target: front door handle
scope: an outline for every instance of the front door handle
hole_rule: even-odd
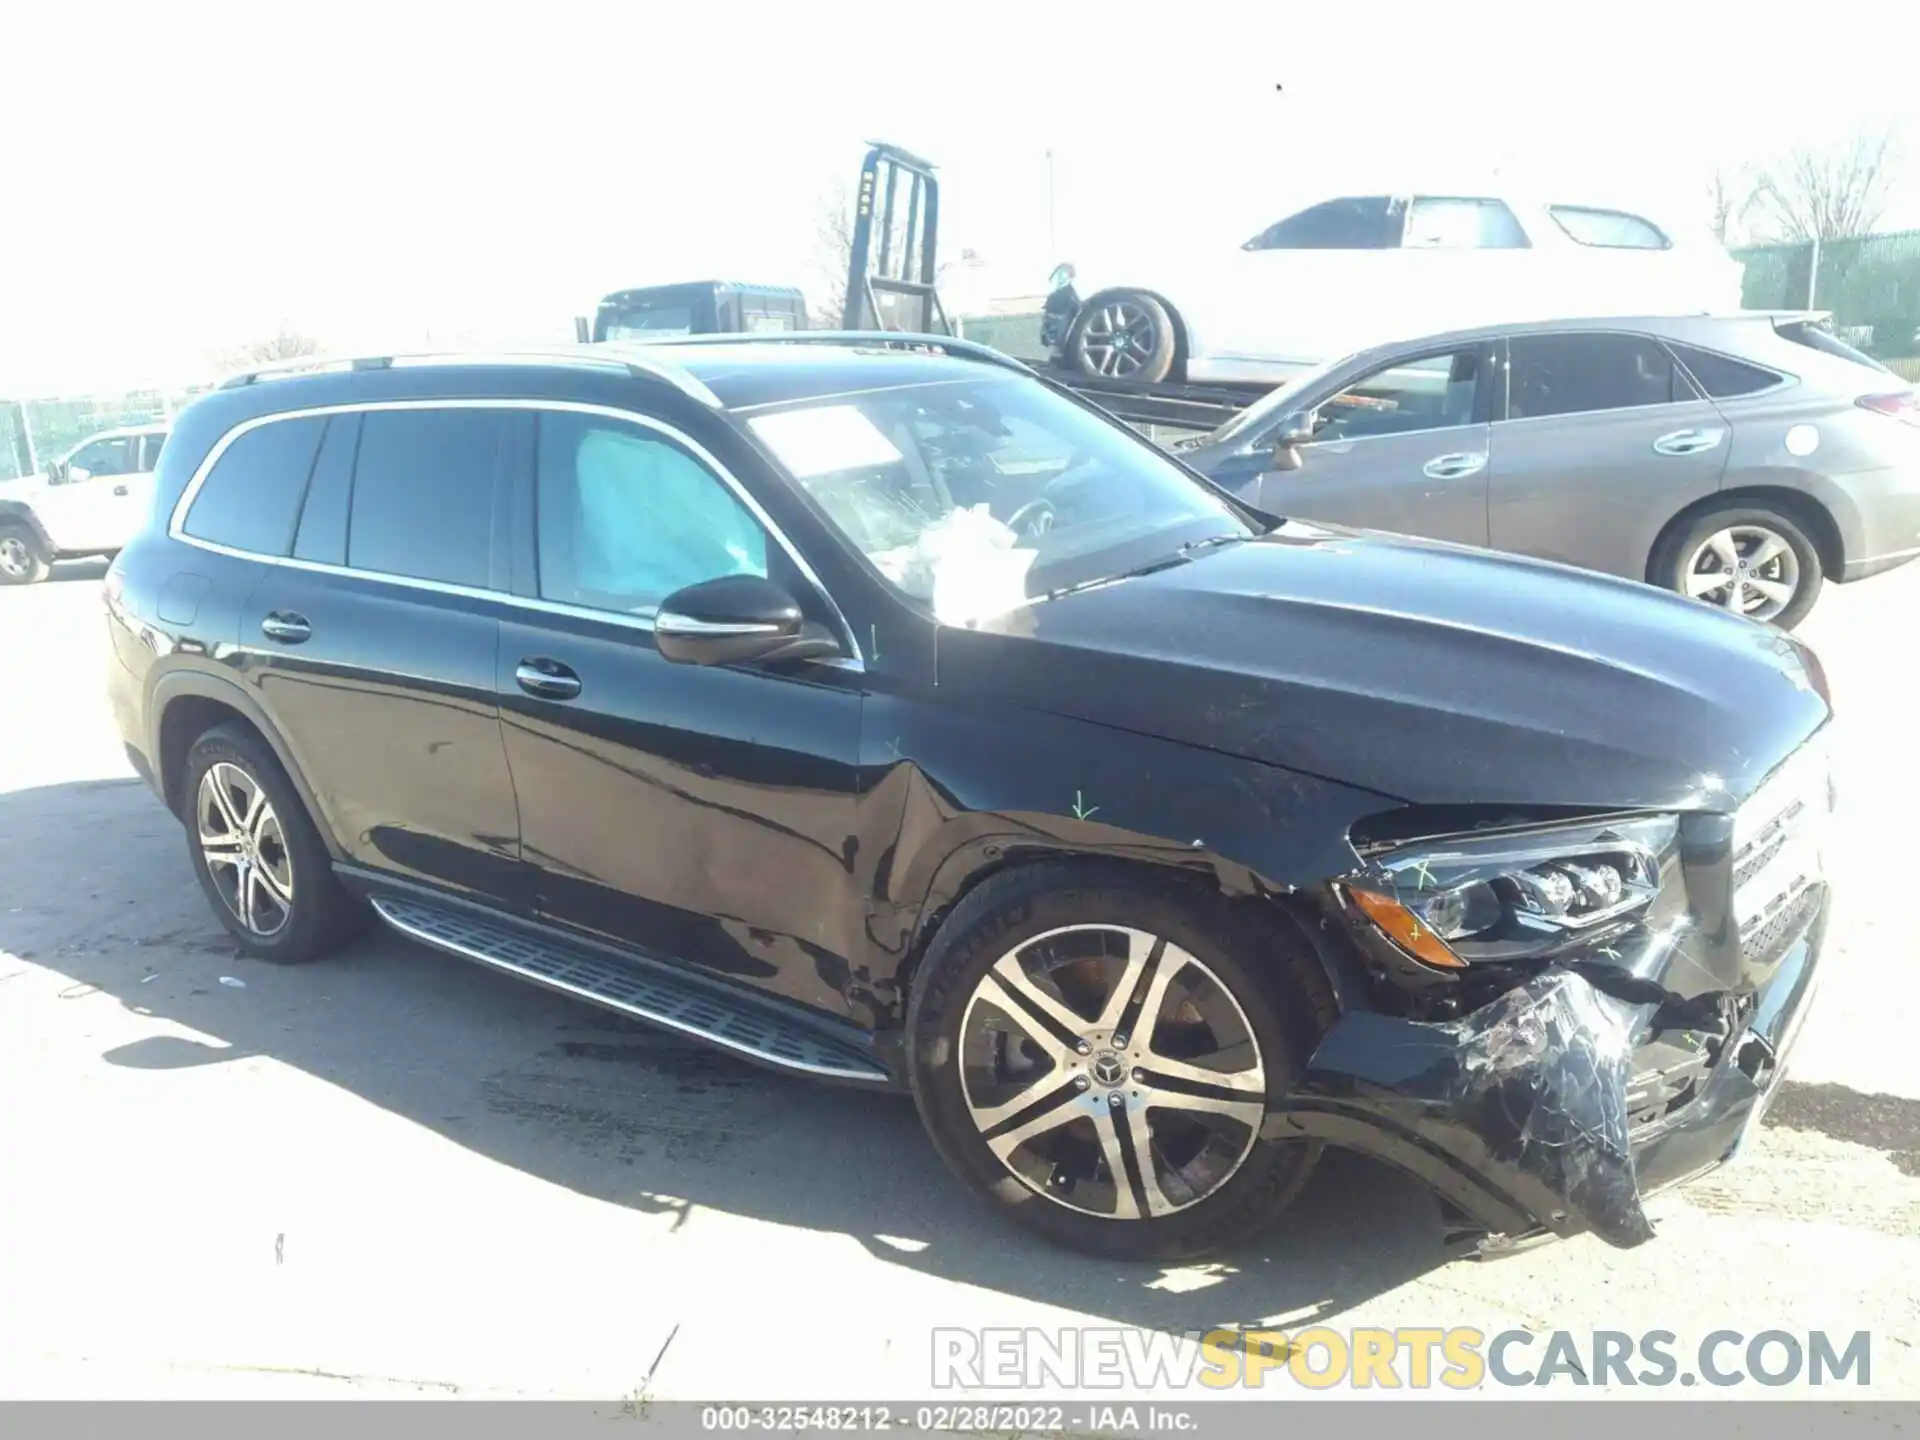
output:
[[[124,484],[113,487],[112,495],[122,497],[126,496],[130,493],[128,487]]]
[[[1435,457],[1423,466],[1423,474],[1429,478],[1446,479],[1465,477],[1476,473],[1485,467],[1488,457],[1486,452],[1456,452]]]
[[[1709,450],[1717,446],[1724,437],[1726,431],[1716,428],[1675,430],[1653,441],[1653,449],[1658,453],[1670,456],[1684,456]]]
[[[311,625],[305,617],[293,612],[274,611],[267,614],[261,621],[261,630],[269,638],[285,644],[299,644],[311,637]]]
[[[583,688],[578,675],[568,666],[544,657],[531,657],[520,662],[515,673],[516,682],[523,691],[539,699],[568,700],[578,696]]]

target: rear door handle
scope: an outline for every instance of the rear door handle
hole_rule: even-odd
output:
[[[269,638],[285,644],[299,644],[311,636],[311,625],[305,617],[293,612],[274,611],[267,614],[261,621],[261,630]]]
[[[524,659],[516,668],[515,679],[520,688],[528,694],[542,699],[565,700],[577,697],[582,689],[582,684],[577,674],[568,666],[543,656]]]
[[[1486,452],[1456,452],[1435,457],[1423,466],[1423,474],[1429,478],[1438,479],[1459,478],[1475,474],[1485,467],[1488,457]]]
[[[1724,437],[1726,431],[1717,428],[1685,429],[1671,432],[1653,441],[1653,449],[1658,453],[1671,456],[1682,456],[1702,452],[1716,447]]]

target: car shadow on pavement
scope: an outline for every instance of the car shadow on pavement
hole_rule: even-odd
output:
[[[108,1064],[158,1072],[265,1057],[322,1080],[500,1163],[598,1200],[683,1220],[704,1209],[856,1238],[875,1257],[922,1273],[1135,1325],[1173,1332],[1335,1314],[1446,1262],[1437,1206],[1417,1183],[1354,1155],[1331,1151],[1301,1201],[1270,1232],[1196,1274],[1094,1259],[1050,1247],[992,1213],[949,1175],[924,1137],[910,1101],[790,1078],[376,930],[314,965],[282,968],[241,958],[205,906],[176,823],[137,780],[70,783],[0,794],[0,949],[70,979],[65,997],[102,992],[127,1007],[210,1038],[156,1034],[106,1051]]]

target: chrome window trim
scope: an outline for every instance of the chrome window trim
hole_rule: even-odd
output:
[[[652,616],[621,613],[494,590],[240,549],[192,536],[183,529],[193,503],[217,462],[240,436],[268,424],[305,418],[402,410],[482,409],[548,411],[598,416],[656,432],[684,448],[718,477],[773,539],[828,605],[851,651],[839,667],[864,670],[864,656],[851,624],[810,563],[736,476],[697,441],[664,421],[638,412],[600,404],[560,400],[483,397],[452,397],[437,399],[373,400],[301,408],[252,417],[233,426],[219,439],[198,466],[170,512],[166,534],[172,539],[205,551],[286,568],[372,580],[440,594],[498,602],[517,608],[606,621],[651,633],[655,629]]]

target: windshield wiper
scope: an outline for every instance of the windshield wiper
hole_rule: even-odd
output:
[[[1184,548],[1177,552],[1120,572],[1101,576],[1049,591],[1045,595],[1049,600],[1103,586],[1125,579],[1134,578],[1172,568],[1187,563],[1190,558]]]
[[[1181,555],[1191,555],[1203,550],[1234,543],[1243,543],[1252,537],[1229,533],[1187,543],[1178,548]]]

